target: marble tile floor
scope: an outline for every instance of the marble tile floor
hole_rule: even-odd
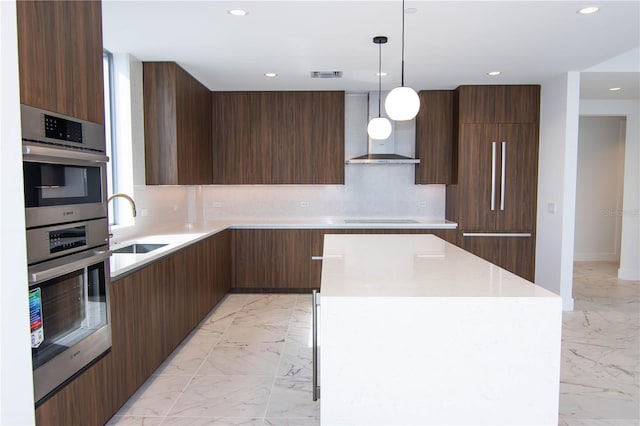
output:
[[[319,403],[313,403],[311,396],[311,350],[310,346],[311,304],[309,295],[252,295],[230,294],[200,324],[110,421],[108,425],[213,425],[270,425],[307,426],[319,424]],[[563,313],[563,331],[559,426],[640,426],[640,282],[616,280],[617,264],[603,262],[581,262],[574,265],[574,289],[575,311]]]
[[[573,312],[564,312],[563,319],[559,426],[603,426],[607,425],[624,426],[640,426],[640,282],[617,280],[617,263],[607,262],[576,262],[574,266],[574,278],[573,295],[575,304]]]
[[[312,402],[311,385],[311,295],[229,294],[199,325],[116,414],[108,425],[186,426],[211,425],[271,425],[296,426],[319,425],[319,402]]]

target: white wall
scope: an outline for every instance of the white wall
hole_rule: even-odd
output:
[[[17,41],[16,4],[13,0],[0,1],[0,97],[0,209],[0,425],[26,425],[35,423],[30,340],[29,315],[26,268],[27,268],[23,193],[22,188],[22,168]]]
[[[619,261],[621,232],[624,167],[624,146],[626,119],[622,117],[592,117],[582,116],[579,122],[578,159],[577,178],[574,261]]]
[[[573,267],[576,175],[578,130],[580,74],[577,72],[571,72],[542,83],[541,94],[540,137],[538,183],[538,198],[535,283],[562,296],[564,310],[573,310],[572,285]]]
[[[591,116],[626,116],[626,126],[623,205],[622,212],[622,228],[620,262],[618,273],[618,278],[628,280],[640,280],[640,102],[636,100],[582,100],[580,107],[580,114]]]

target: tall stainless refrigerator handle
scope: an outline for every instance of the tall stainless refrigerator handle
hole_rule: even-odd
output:
[[[320,396],[320,388],[318,385],[318,315],[317,308],[320,303],[320,296],[316,290],[312,290],[312,365],[313,363],[312,372],[313,401],[317,401]]]
[[[503,211],[505,210],[505,197],[506,175],[506,141],[502,141],[502,146],[501,169],[501,187],[500,210]]]
[[[491,185],[491,210],[494,211],[495,209],[495,198],[496,184],[495,180],[496,176],[496,142],[492,140],[492,152]]]

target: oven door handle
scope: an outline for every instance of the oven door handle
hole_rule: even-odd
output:
[[[110,160],[107,155],[64,149],[59,149],[27,144],[23,144],[23,156],[25,159],[32,158],[36,159],[41,158],[50,159],[48,158],[70,159],[101,163],[106,163]]]
[[[28,276],[29,285],[33,285],[50,279],[55,278],[105,260],[111,256],[111,251],[107,250],[102,251],[95,251],[88,257],[86,257],[57,266],[42,270],[38,270],[35,268],[30,268]]]

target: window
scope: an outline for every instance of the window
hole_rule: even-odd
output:
[[[115,114],[113,74],[113,55],[104,49],[103,55],[104,90],[105,114],[105,128],[106,154],[110,160],[107,169],[107,183],[108,197],[117,192],[117,188],[115,148]],[[112,203],[109,203],[109,221],[110,225],[117,224],[118,210],[118,199],[114,199]]]

